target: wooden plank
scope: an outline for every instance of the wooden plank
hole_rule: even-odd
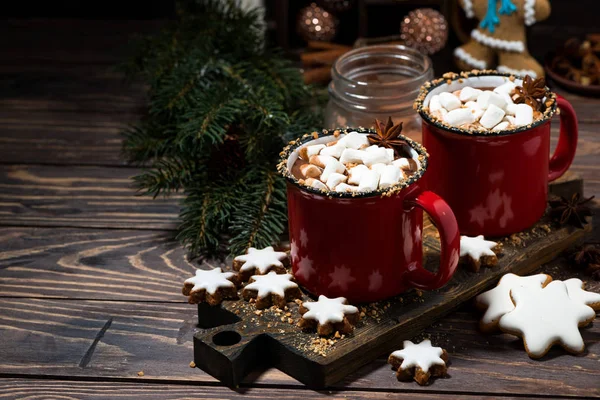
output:
[[[348,390],[319,392],[305,390],[278,388],[249,388],[245,387],[234,390],[216,386],[172,385],[144,383],[142,378],[140,383],[106,382],[78,382],[53,380],[9,379],[0,379],[0,398],[62,398],[89,400],[116,398],[125,400],[130,399],[166,399],[170,400],[197,399],[228,399],[232,400],[253,398],[258,399],[347,399],[380,399],[384,398],[425,400],[444,399],[468,400],[482,397],[467,395],[448,395],[420,393],[349,391]],[[501,397],[506,400],[515,399],[515,397]],[[531,397],[519,397],[519,399],[525,399]]]
[[[148,301],[184,302],[185,298],[180,294],[183,280],[193,275],[198,265],[187,260],[184,249],[172,240],[171,233],[134,230],[102,230],[55,228],[1,228],[0,233],[0,292],[2,296],[20,297]],[[144,285],[132,284],[132,280],[144,280]]]
[[[146,196],[135,196],[136,192],[132,185],[131,177],[141,171],[139,169],[119,168],[81,167],[66,168],[34,165],[36,166],[9,165],[0,167],[0,225],[38,226],[155,229],[170,230],[175,229],[181,196],[175,196],[167,199],[161,198],[154,199]]]
[[[197,321],[196,307],[181,303],[153,303],[3,298],[0,303],[0,376],[140,381],[147,380],[157,383],[205,384],[216,385],[216,380],[200,370],[188,367],[193,356],[192,339]],[[398,382],[384,358],[380,358],[331,386],[330,390],[351,390],[406,391],[424,393],[516,395],[536,394],[554,397],[565,396],[600,396],[598,360],[600,356],[600,326],[596,324],[581,331],[588,348],[584,355],[575,357],[555,349],[542,361],[531,360],[524,352],[520,341],[509,335],[484,335],[477,330],[478,311],[465,306],[462,311],[454,313],[428,328],[417,339],[428,337],[436,344],[445,347],[450,355],[449,378],[435,380],[431,386],[421,387],[414,383]],[[292,388],[303,387],[300,382],[273,368],[250,375],[241,385],[259,387],[281,385]],[[144,378],[137,377],[138,371],[144,371]]]

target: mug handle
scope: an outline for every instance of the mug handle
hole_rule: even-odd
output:
[[[460,246],[460,234],[457,222],[453,212],[447,203],[440,197],[436,194],[430,191],[423,191],[414,199],[406,200],[405,204],[418,207],[429,214],[435,226],[438,228],[441,242],[440,262],[440,266],[438,270],[435,274],[421,267],[417,267],[409,268],[408,277],[408,281],[412,287],[427,290],[432,290],[437,289],[446,284],[455,272],[459,260]]]
[[[550,160],[548,180],[550,182],[555,180],[564,174],[570,166],[574,158],[576,150],[578,138],[578,123],[576,114],[571,104],[561,96],[557,94],[557,104],[560,111],[560,131],[558,143],[554,153]]]

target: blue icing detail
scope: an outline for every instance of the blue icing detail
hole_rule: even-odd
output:
[[[510,15],[517,11],[517,7],[515,6],[511,0],[502,0],[501,2],[501,6],[498,12],[502,15]]]
[[[488,29],[490,33],[495,33],[495,27],[500,23],[496,9],[497,0],[488,0],[488,8],[485,16],[483,20],[481,21],[480,26],[483,29]],[[501,0],[501,5],[498,11],[500,15],[510,15],[517,11],[517,8],[511,0]]]

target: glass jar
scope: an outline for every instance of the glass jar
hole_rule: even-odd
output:
[[[375,118],[385,122],[390,115],[396,123],[403,121],[403,133],[408,136],[420,135],[420,118],[412,107],[422,85],[433,78],[432,59],[414,49],[400,45],[376,45],[355,49],[341,56],[332,66],[332,80],[328,86],[329,100],[325,115],[325,128],[347,127],[373,127]]]

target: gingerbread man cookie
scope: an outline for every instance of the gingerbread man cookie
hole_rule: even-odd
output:
[[[263,309],[274,305],[281,308],[285,306],[287,302],[294,299],[301,298],[301,293],[297,284],[292,281],[292,275],[288,274],[279,274],[272,271],[265,275],[255,275],[251,277],[250,282],[243,290],[242,294],[244,299],[248,301],[252,298],[256,299],[255,305],[257,309]]]
[[[541,274],[523,277],[510,273],[503,276],[498,283],[496,287],[481,294],[475,298],[475,303],[477,307],[485,311],[485,312],[479,324],[480,329],[484,332],[491,332],[498,329],[498,322],[502,316],[514,309],[514,305],[510,296],[510,291],[515,288],[519,287],[532,288],[530,287],[539,288],[544,287],[553,280],[549,275]]]
[[[389,357],[388,362],[396,372],[398,380],[405,381],[413,379],[420,385],[426,385],[430,377],[442,377],[446,375],[447,371],[448,354],[444,349],[432,346],[430,340],[426,339],[419,344],[415,344],[410,341],[404,341],[404,349],[393,352]]]
[[[276,252],[273,247],[270,246],[263,249],[249,248],[246,254],[235,257],[233,263],[233,268],[239,272],[241,281],[247,281],[252,275],[263,275],[270,271],[274,271],[281,274],[287,272],[285,267],[290,264],[287,254],[284,252]]]
[[[299,322],[300,328],[316,329],[319,336],[328,336],[336,331],[347,334],[352,332],[359,319],[359,311],[357,307],[347,304],[347,300],[342,297],[334,298],[330,299],[323,295],[320,295],[317,302],[304,302],[298,310],[302,316]]]
[[[571,353],[583,353],[585,346],[579,328],[587,325],[592,322],[596,315],[594,310],[579,300],[575,300],[570,297],[565,283],[560,281],[553,281],[543,288],[532,288],[518,287],[511,290],[510,295],[516,308],[500,318],[498,326],[503,331],[523,338],[525,349],[531,358],[541,358],[549,351],[552,346],[558,344]]]
[[[497,265],[498,261],[496,254],[493,250],[500,252],[502,246],[495,242],[486,240],[485,240],[483,234],[475,237],[461,236],[460,241],[460,262],[467,265],[473,272],[478,272],[482,265],[489,266],[493,266]]]
[[[462,7],[469,18],[477,18],[480,22],[479,26],[471,32],[471,40],[455,50],[454,55],[457,64],[461,70],[482,69],[491,69],[495,67],[500,72],[508,73],[521,76],[529,75],[534,78],[544,76],[544,71],[540,64],[529,54],[526,43],[526,27],[548,18],[551,9],[549,0],[458,0]]]
[[[190,296],[188,300],[190,304],[195,304],[205,302],[213,306],[221,303],[223,299],[237,299],[237,277],[235,273],[229,272],[222,272],[221,268],[215,268],[211,270],[196,270],[195,276],[184,281],[184,285],[182,291],[183,295]]]

